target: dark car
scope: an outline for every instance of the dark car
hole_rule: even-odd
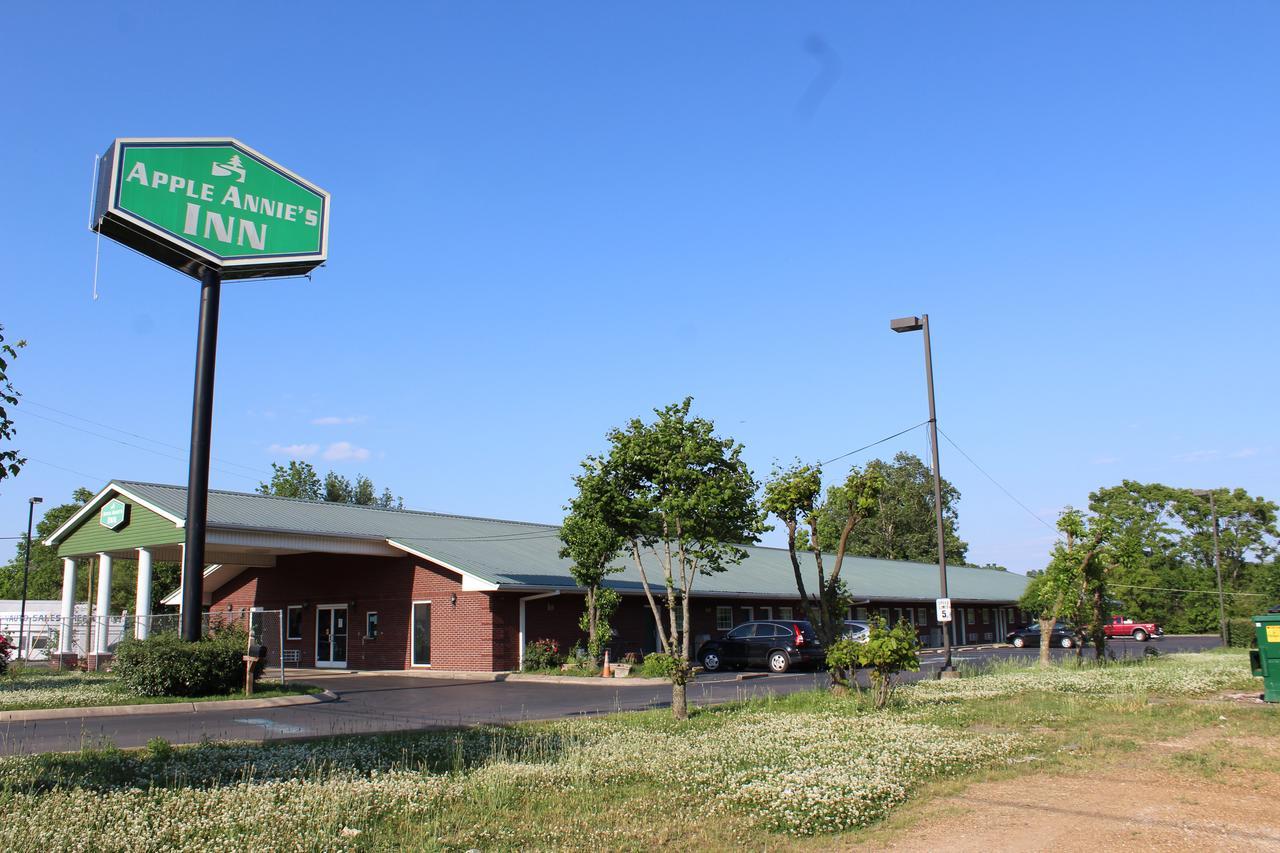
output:
[[[1018,649],[1027,646],[1039,647],[1041,640],[1041,629],[1039,623],[1033,623],[1025,627],[1009,632],[1006,637],[1006,641]],[[1050,644],[1063,648],[1071,648],[1080,643],[1081,640],[1075,629],[1063,622],[1059,621],[1055,623],[1052,630]]]
[[[697,657],[706,671],[712,672],[728,668],[743,668],[749,666],[764,666],[774,673],[782,673],[797,665],[821,665],[825,660],[825,652],[809,622],[798,620],[769,620],[748,622],[733,628],[724,638],[707,641],[698,650]]]

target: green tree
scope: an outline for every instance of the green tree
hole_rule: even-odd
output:
[[[877,459],[868,463],[865,471],[878,476],[883,485],[878,494],[875,511],[866,514],[849,534],[847,550],[851,555],[904,561],[937,562],[937,531],[932,471],[917,455],[900,451],[890,463]],[[941,483],[946,554],[949,564],[964,564],[969,545],[959,538],[957,531],[959,490],[944,478]],[[824,550],[834,551],[844,526],[845,518],[837,510],[829,517],[819,516],[818,539]]]
[[[645,596],[653,614],[663,651],[675,659],[671,670],[673,715],[679,720],[687,717],[686,685],[692,674],[690,598],[698,577],[721,572],[742,561],[747,552],[740,546],[757,541],[765,526],[755,496],[758,486],[741,456],[743,447],[731,439],[716,437],[712,421],[690,415],[692,397],[655,411],[656,420],[650,424],[636,418],[608,433],[609,450],[603,457],[589,456],[584,463],[585,471],[593,471],[595,503],[605,524],[623,540],[640,575]],[[664,615],[650,580],[645,556],[657,563],[662,577],[658,595],[664,597]]]
[[[607,576],[622,570],[613,564],[626,542],[603,519],[598,502],[600,490],[593,472],[589,471],[578,478],[579,494],[571,501],[559,535],[564,544],[559,557],[573,561],[570,571],[577,585],[584,589],[585,608],[579,624],[587,634],[587,650],[593,659],[599,660],[612,633],[608,622],[620,600],[617,591],[602,585]]]
[[[1218,630],[1217,586],[1213,563],[1212,518],[1208,498],[1165,485],[1124,480],[1120,485],[1099,489],[1090,495],[1090,509],[1096,516],[1106,519],[1113,529],[1113,564],[1110,571],[1110,585],[1125,615],[1162,623],[1169,632]],[[1267,586],[1277,541],[1277,504],[1239,489],[1225,489],[1214,492],[1219,517],[1224,591],[1229,615],[1249,616],[1268,595]]]
[[[3,335],[3,326],[0,324],[0,480],[17,476],[26,461],[17,450],[9,446],[17,433],[9,410],[19,404],[20,393],[14,387],[9,376],[9,366],[11,361],[17,358],[17,350],[26,347],[26,340],[20,340],[12,345],[5,343]]]
[[[821,491],[821,468],[797,462],[789,468],[774,470],[765,485],[763,508],[781,520],[787,532],[787,543],[797,589],[811,623],[824,645],[831,645],[843,632],[849,597],[840,575],[852,531],[877,511],[884,480],[879,471],[869,467],[865,472],[854,466],[843,483],[829,486],[824,501],[819,499]],[[817,587],[812,597],[805,584],[798,551],[804,547],[798,535],[802,524],[808,527],[807,542],[816,567]],[[824,521],[829,524],[838,521],[839,531],[830,550],[836,556],[829,576],[826,572],[823,551],[817,544],[824,540],[819,528]]]
[[[1054,544],[1049,564],[1043,572],[1031,579],[1020,601],[1021,609],[1036,615],[1041,629],[1040,662],[1043,667],[1050,664],[1050,645],[1053,627],[1059,619],[1072,620],[1088,618],[1097,635],[1101,633],[1101,617],[1096,610],[1105,600],[1104,550],[1106,545],[1107,525],[1101,521],[1091,521],[1082,513],[1068,506],[1060,516],[1057,526],[1065,538]],[[1098,645],[1098,654],[1102,655],[1102,646]]]
[[[404,509],[403,498],[394,496],[389,488],[384,488],[381,496],[377,501],[376,505],[384,509]]]
[[[363,475],[357,475],[352,498],[352,502],[357,505],[366,506],[371,506],[377,504],[377,496],[375,487],[371,479]]]
[[[352,484],[348,479],[331,470],[326,475],[324,479],[324,501],[334,503],[352,503],[354,495]]]
[[[319,500],[323,493],[321,480],[312,465],[304,461],[290,460],[286,466],[272,462],[272,477],[270,483],[264,482],[259,484],[258,493],[265,495],[313,500]]]

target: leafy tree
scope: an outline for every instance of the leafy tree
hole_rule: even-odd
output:
[[[796,463],[788,469],[775,469],[765,487],[764,509],[779,518],[786,528],[788,548],[798,592],[810,621],[823,645],[831,645],[844,631],[843,625],[849,597],[840,575],[852,531],[877,511],[884,481],[879,471],[869,468],[865,472],[854,466],[843,483],[829,486],[824,500],[820,501],[821,483],[821,467]],[[813,598],[806,588],[798,552],[803,547],[797,534],[801,525],[807,525],[809,534],[806,538],[816,566],[818,585]],[[835,557],[830,576],[826,574],[823,551],[817,544],[823,540],[819,529],[824,520],[829,523],[838,519],[840,526],[833,549]]]
[[[371,479],[358,474],[354,485],[346,478],[331,470],[327,473],[322,481],[312,465],[302,460],[290,460],[286,466],[272,462],[273,475],[270,483],[260,483],[257,492],[266,495],[388,508],[403,509],[403,498],[395,496],[388,487],[379,496]]]
[[[329,471],[324,478],[324,501],[334,503],[352,503],[354,495],[353,487],[349,480],[333,471]]]
[[[690,416],[692,397],[655,411],[656,420],[650,424],[636,418],[608,433],[609,449],[605,456],[589,456],[575,485],[592,493],[590,501],[612,532],[624,541],[641,578],[643,591],[653,614],[663,651],[676,659],[671,672],[673,715],[679,720],[687,717],[686,684],[692,675],[690,597],[698,577],[720,572],[740,562],[747,554],[740,545],[757,541],[764,527],[755,494],[758,486],[742,458],[742,445],[715,435],[712,421]],[[646,556],[657,563],[663,579],[657,597],[649,578]],[[657,598],[663,596],[666,620]]]
[[[898,675],[903,671],[918,671],[920,667],[919,658],[920,643],[914,626],[904,619],[891,629],[879,614],[873,614],[869,620],[869,630],[867,640],[862,643],[854,643],[854,655],[858,666],[870,669],[871,692],[875,708],[882,709],[888,702],[896,685]]]
[[[363,475],[357,475],[352,498],[352,502],[357,505],[366,506],[371,506],[376,504],[377,500],[376,490],[371,479]]]
[[[1066,540],[1055,543],[1048,566],[1027,585],[1019,605],[1027,612],[1036,614],[1041,629],[1040,662],[1043,667],[1050,664],[1050,645],[1053,627],[1059,619],[1074,620],[1087,614],[1097,634],[1101,634],[1101,618],[1095,610],[1105,599],[1105,587],[1103,555],[1108,527],[1103,521],[1091,522],[1080,512],[1069,507],[1059,517],[1058,526]],[[1098,645],[1098,654],[1102,655],[1102,646]]]
[[[1067,507],[1057,521],[1057,527],[1066,538],[1053,544],[1053,552],[1047,567],[1028,584],[1019,604],[1025,611],[1036,614],[1041,630],[1041,666],[1047,666],[1050,661],[1050,643],[1053,637],[1053,627],[1059,619],[1074,620],[1091,611],[1093,594],[1098,591],[1091,580],[1097,576],[1106,530],[1106,524],[1091,524],[1079,510]]]
[[[579,624],[587,634],[587,649],[593,660],[599,660],[612,633],[609,627],[609,619],[616,608],[620,597],[616,590],[601,585],[607,576],[622,570],[612,564],[626,542],[604,521],[599,508],[594,502],[599,492],[589,472],[582,475],[578,495],[569,505],[570,514],[565,518],[559,535],[564,544],[559,557],[573,561],[570,571],[577,585],[585,590],[585,609]]]
[[[312,465],[304,461],[290,460],[286,466],[272,462],[272,477],[270,483],[260,483],[258,490],[259,494],[310,500],[319,500],[323,494],[321,481]]]
[[[1090,509],[1114,527],[1113,558],[1110,586],[1120,598],[1122,612],[1132,617],[1160,622],[1171,632],[1214,630],[1218,628],[1217,584],[1213,567],[1212,517],[1208,499],[1167,485],[1126,480],[1119,485],[1100,489],[1090,495]],[[1213,493],[1219,516],[1223,579],[1228,615],[1247,616],[1268,597],[1269,564],[1274,558],[1277,543],[1276,504],[1238,489],[1225,489]]]
[[[937,530],[931,469],[916,455],[900,451],[891,462],[876,459],[867,464],[867,472],[878,476],[883,485],[878,494],[874,512],[867,513],[855,526],[848,536],[848,553],[858,556],[907,561],[935,562],[937,558]],[[961,493],[944,478],[941,483],[946,557],[950,564],[964,564],[968,546],[957,534],[957,507]],[[835,551],[846,518],[836,510],[830,517],[819,516],[818,540],[825,551]]]
[[[11,345],[4,342],[3,328],[0,324],[0,480],[10,477],[16,477],[27,460],[16,450],[6,446],[13,441],[16,431],[9,409],[18,405],[21,394],[13,386],[8,374],[10,362],[17,357],[17,350],[25,348],[26,340],[20,340]]]

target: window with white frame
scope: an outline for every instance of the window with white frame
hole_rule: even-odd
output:
[[[966,624],[971,625],[976,625],[976,619],[975,608],[965,608]]]
[[[788,606],[779,606],[779,618],[781,619],[788,620],[793,619],[793,608]]]
[[[368,639],[376,639],[378,636],[378,615],[377,611],[366,611],[366,628],[365,637]]]
[[[729,631],[733,626],[732,606],[716,606],[716,630],[721,631]]]
[[[922,625],[927,625],[928,621],[927,609],[925,608],[921,607],[917,609],[917,624]]]

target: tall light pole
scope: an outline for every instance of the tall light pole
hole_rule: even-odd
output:
[[[1219,522],[1216,510],[1215,494],[1214,490],[1198,489],[1190,491],[1192,495],[1209,498],[1213,528],[1214,562],[1219,602],[1220,634],[1224,647],[1227,642],[1225,613],[1220,562],[1219,531]]]
[[[29,502],[29,516],[25,550],[25,554],[19,628],[18,649],[17,655],[19,660],[23,657],[25,622],[25,610],[27,594],[29,569],[32,543],[32,533],[34,506],[42,501],[42,497],[30,497]]]
[[[919,317],[911,316],[891,320],[890,329],[896,333],[923,331],[924,348],[929,414],[929,429],[934,479],[933,483],[936,515],[938,559],[940,582],[940,598],[948,599],[947,570],[945,548],[945,530],[942,499],[936,412],[931,354],[931,344],[928,314]],[[955,671],[952,662],[950,624],[942,626],[944,661],[941,672],[945,675]]]

